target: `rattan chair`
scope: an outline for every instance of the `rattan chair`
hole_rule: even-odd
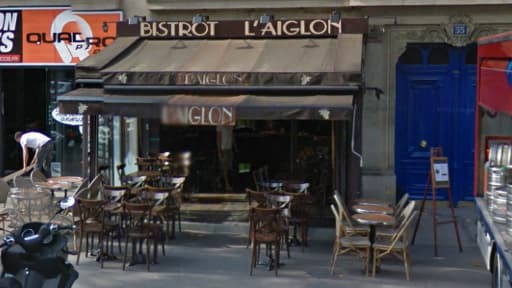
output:
[[[331,260],[331,274],[334,275],[338,255],[349,253],[355,253],[364,260],[365,270],[367,277],[369,270],[369,260],[371,244],[369,240],[368,236],[363,236],[355,235],[346,231],[346,227],[343,223],[342,219],[338,212],[338,210],[334,204],[331,204],[331,209],[335,218],[335,225],[336,237],[333,246],[333,250]]]
[[[410,266],[410,255],[409,248],[410,244],[409,231],[411,227],[411,224],[417,213],[417,211],[413,211],[410,216],[401,223],[399,227],[393,235],[390,240],[383,240],[377,239],[373,245],[373,271],[372,276],[375,277],[376,266],[378,262],[381,263],[382,258],[388,255],[393,255],[403,261],[407,280],[410,280]],[[382,267],[381,270],[382,273]]]
[[[343,225],[345,226],[345,230],[348,234],[352,235],[369,236],[370,232],[370,228],[366,225],[362,225],[352,222],[350,215],[347,208],[342,199],[341,196],[337,190],[334,189],[333,198],[336,204],[338,215],[339,215]]]

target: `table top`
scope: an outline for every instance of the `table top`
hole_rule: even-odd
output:
[[[395,219],[393,216],[384,214],[364,214],[360,213],[362,214],[356,214],[352,215],[352,218],[357,222],[362,224],[375,225],[394,225],[395,223]]]
[[[277,189],[282,187],[284,185],[283,181],[277,180],[271,180],[267,182],[261,182],[259,183],[261,186],[273,189]]]
[[[368,213],[381,214],[393,214],[393,208],[390,207],[386,205],[355,205],[352,207],[355,212],[359,213],[363,213],[370,214]]]
[[[307,191],[307,190],[310,185],[310,183],[304,181],[296,180],[284,180],[284,185],[288,188],[290,189],[301,193]]]
[[[47,179],[47,182],[50,183],[59,183],[63,182],[70,183],[80,183],[84,180],[83,179],[82,177],[74,176],[59,176],[57,177],[52,177]]]
[[[375,205],[390,206],[391,208],[391,204],[383,200],[378,199],[366,198],[360,198],[355,200],[355,203],[359,205]]]

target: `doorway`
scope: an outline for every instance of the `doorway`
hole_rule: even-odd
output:
[[[397,177],[397,198],[408,192],[412,199],[422,199],[430,169],[430,147],[442,147],[444,156],[448,156],[451,187],[455,205],[459,200],[472,200],[474,137],[474,110],[476,95],[476,43],[463,47],[455,47],[445,44],[409,44],[396,65],[397,83],[395,129],[395,170]],[[440,190],[437,199],[447,199],[446,191]]]

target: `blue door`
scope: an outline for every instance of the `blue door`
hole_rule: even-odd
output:
[[[422,199],[424,191],[431,188],[426,186],[430,167],[429,156],[430,147],[441,147],[449,161],[451,188],[455,205],[459,201],[472,199],[474,136],[474,117],[476,73],[476,44],[460,48],[442,44],[410,44],[397,62],[397,84],[395,130],[395,166],[397,178],[397,197],[407,193],[414,199]],[[447,199],[446,191],[441,189],[437,194],[439,199]]]

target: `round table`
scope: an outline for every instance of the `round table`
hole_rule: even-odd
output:
[[[387,206],[391,207],[392,206],[388,203],[382,200],[377,199],[365,198],[355,199],[355,203],[359,205],[374,205]]]
[[[73,176],[60,176],[56,177],[52,177],[47,179],[48,186],[49,185],[54,185],[54,189],[59,189],[64,191],[64,197],[68,197],[67,196],[68,189],[75,188],[79,186],[83,181],[83,177]],[[48,188],[51,189],[53,188]]]
[[[362,224],[371,225],[394,225],[395,223],[395,219],[393,216],[385,214],[380,214],[372,213],[364,214],[360,213],[362,214],[356,214],[352,215],[352,218],[357,222]]]
[[[306,192],[310,185],[308,182],[292,180],[285,180],[283,185],[294,192],[302,193]]]
[[[369,214],[393,214],[394,212],[393,208],[392,208],[387,205],[356,205],[352,206],[352,208],[356,213]]]
[[[271,180],[267,182],[260,182],[259,185],[267,190],[281,190],[284,185],[283,181],[277,180]]]

